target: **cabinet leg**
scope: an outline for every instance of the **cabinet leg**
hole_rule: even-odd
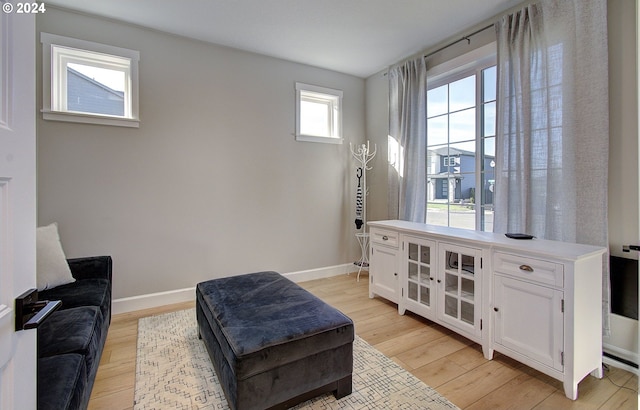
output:
[[[490,360],[494,359],[493,358],[494,350],[488,347],[484,346],[482,348],[485,359]]]
[[[572,400],[577,400],[578,396],[578,384],[577,382],[573,382],[570,380],[566,380],[563,384],[566,397]]]
[[[591,372],[591,375],[599,379],[602,379],[604,376],[603,368],[601,364],[600,366]]]

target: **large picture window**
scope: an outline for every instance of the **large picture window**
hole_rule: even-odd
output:
[[[493,200],[495,185],[495,117],[496,85],[495,44],[491,47],[481,49],[459,61],[452,61],[429,72],[427,100],[427,223],[431,224],[487,231],[493,231]]]

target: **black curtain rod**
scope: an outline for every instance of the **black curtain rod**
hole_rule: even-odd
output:
[[[470,37],[471,37],[477,34],[490,28],[494,27],[494,24],[492,24],[475,31],[474,32],[464,36],[463,37],[444,46],[440,48],[425,55],[426,56],[422,57],[426,59],[433,55],[450,47],[460,42],[465,40],[469,42],[470,44]]]

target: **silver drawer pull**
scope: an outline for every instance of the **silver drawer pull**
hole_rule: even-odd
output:
[[[519,268],[520,270],[528,272],[533,272],[534,270],[531,266],[527,265],[520,265]]]
[[[383,237],[382,235],[382,240],[387,241],[389,239],[388,236],[384,235]]]

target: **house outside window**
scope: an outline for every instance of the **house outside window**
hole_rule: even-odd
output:
[[[67,64],[67,111],[99,114],[123,117],[125,113],[124,87],[120,87],[117,85],[113,88],[81,72],[84,67],[73,64]],[[124,85],[124,75],[121,76],[120,84]]]
[[[429,71],[427,101],[427,213],[426,222],[431,224],[486,231],[493,231],[493,197],[495,177],[495,119],[496,89],[495,44],[480,48],[469,54],[436,67]]]

